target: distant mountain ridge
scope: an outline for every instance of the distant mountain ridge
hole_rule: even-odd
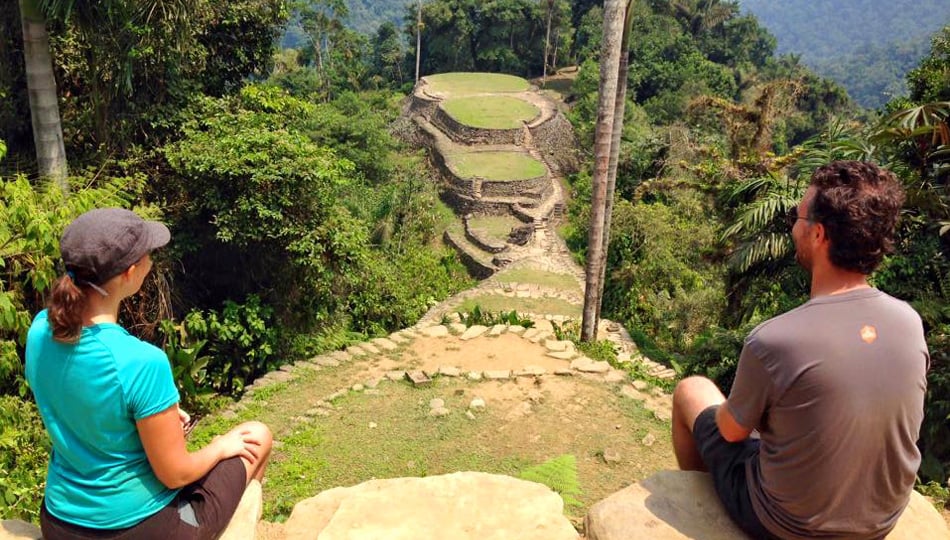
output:
[[[866,107],[877,108],[891,97],[904,93],[904,76],[929,50],[929,40],[932,35],[950,22],[950,0],[783,0],[739,0],[742,9],[753,14],[778,39],[778,53],[793,53],[800,56],[803,62],[820,74],[834,79],[845,86],[856,101]]]
[[[808,62],[856,52],[865,47],[907,42],[923,35],[930,36],[950,21],[950,3],[946,0],[785,0],[781,2],[774,0],[739,0],[742,9],[752,12],[778,38],[778,53],[797,53]]]
[[[382,22],[393,22],[400,29],[403,25],[403,18],[406,13],[406,5],[415,4],[417,0],[346,0],[349,11],[348,25],[363,34],[373,34]]]

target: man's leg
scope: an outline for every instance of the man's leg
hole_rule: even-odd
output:
[[[673,394],[672,437],[675,455],[680,469],[689,470],[705,471],[706,469],[692,434],[693,427],[696,419],[702,411],[710,406],[720,404],[725,401],[725,397],[712,381],[704,377],[694,376],[682,380],[677,385]]]

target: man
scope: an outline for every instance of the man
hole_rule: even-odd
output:
[[[922,419],[929,356],[919,315],[909,306],[868,285],[868,277],[889,251],[904,195],[895,175],[867,162],[836,161],[817,170],[800,204],[788,213],[798,263],[811,274],[810,301],[757,327],[746,339],[728,400],[710,380],[700,377],[685,378],[674,390],[672,438],[678,463],[683,470],[710,470],[718,494],[732,518],[754,538],[827,538],[882,539],[893,527],[908,502],[921,457],[916,444]],[[757,430],[762,439],[749,438]]]

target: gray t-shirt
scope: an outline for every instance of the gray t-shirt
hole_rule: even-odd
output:
[[[894,525],[908,502],[920,461],[916,444],[922,419],[929,356],[920,317],[909,305],[875,289],[860,289],[841,294],[815,298],[795,309],[759,325],[746,339],[727,406],[739,425],[761,432],[759,459],[747,463],[747,480],[753,507],[760,520],[770,531],[784,538],[836,538],[867,539],[882,538]]]

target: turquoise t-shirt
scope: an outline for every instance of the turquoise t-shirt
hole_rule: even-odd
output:
[[[29,330],[26,345],[26,375],[52,443],[45,496],[47,510],[54,516],[66,522],[89,528],[114,529],[130,527],[159,511],[173,499],[178,491],[166,488],[156,477],[148,461],[136,428],[136,421],[163,411],[176,404],[179,399],[167,357],[161,350],[132,336],[119,325],[108,323],[85,327],[77,344],[55,342],[45,309],[36,316]]]

